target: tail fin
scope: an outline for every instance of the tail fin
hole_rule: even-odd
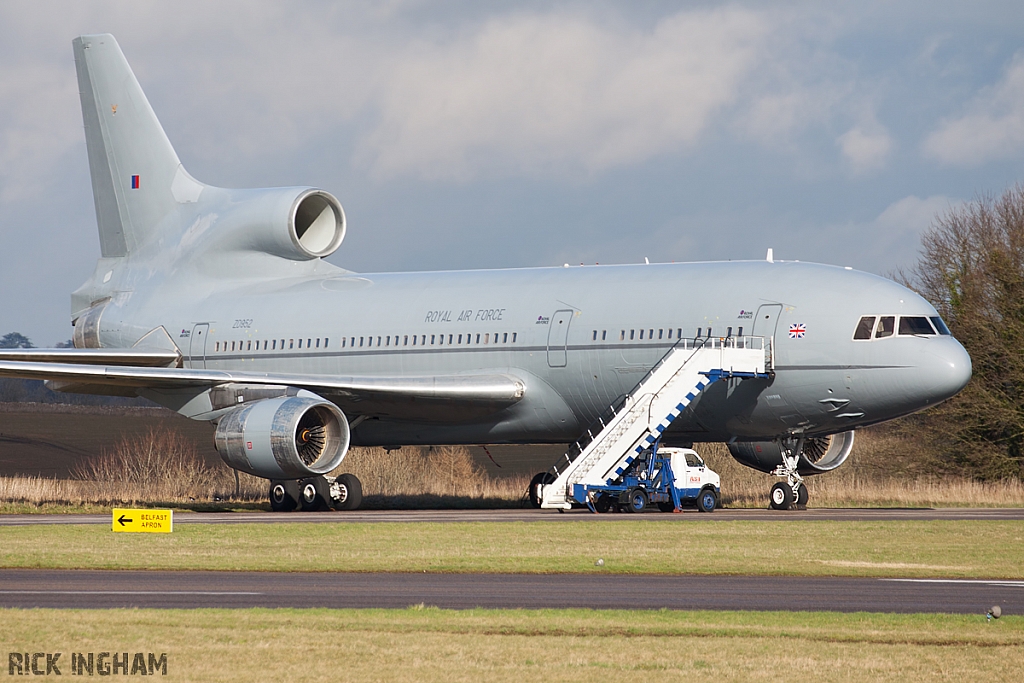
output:
[[[102,257],[125,256],[154,237],[161,222],[179,203],[195,202],[204,186],[190,177],[183,167],[114,37],[108,34],[80,36],[73,41]]]

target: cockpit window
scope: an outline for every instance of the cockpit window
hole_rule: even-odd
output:
[[[878,327],[875,336],[877,338],[887,337],[893,335],[895,324],[895,316],[882,316],[879,320]]]
[[[950,331],[940,316],[935,316],[930,318],[931,321],[937,331],[941,335],[951,335]]]
[[[899,327],[898,333],[901,335],[934,335],[935,333],[926,317],[922,316],[900,316]]]
[[[865,316],[860,319],[854,335],[854,339],[859,340],[869,340],[875,323],[876,318],[873,316]]]

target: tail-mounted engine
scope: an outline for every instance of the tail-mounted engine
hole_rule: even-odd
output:
[[[854,431],[850,431],[828,436],[805,439],[797,468],[799,474],[805,476],[818,474],[836,469],[846,461],[852,449],[854,441]],[[768,442],[736,442],[728,445],[731,454],[738,461],[747,466],[770,474],[784,463],[781,443],[773,441]]]
[[[313,188],[280,188],[245,190],[228,190],[217,188],[206,188],[200,207],[200,215],[205,216],[196,225],[202,225],[204,219],[209,221],[208,229],[196,231],[191,248],[198,252],[225,253],[236,251],[265,253],[296,261],[305,261],[328,256],[340,246],[346,234],[345,214],[338,200],[328,192]]]
[[[222,458],[230,467],[257,476],[269,479],[295,479],[329,473],[341,463],[349,447],[350,431],[344,414],[333,404],[323,399],[300,396],[261,399],[239,407],[221,418],[215,434],[216,447]]]

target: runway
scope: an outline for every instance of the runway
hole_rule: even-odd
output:
[[[877,508],[847,509],[812,508],[807,510],[729,509],[717,510],[708,515],[690,509],[681,514],[651,513],[636,515],[621,513],[597,515],[585,510],[574,510],[562,515],[555,511],[526,509],[476,510],[366,510],[339,512],[303,512],[281,513],[259,512],[219,512],[211,513],[175,511],[174,524],[305,523],[425,523],[482,522],[593,522],[597,523],[638,520],[668,523],[693,523],[735,521],[872,521],[947,520],[1024,521],[1024,508],[957,508],[911,509]],[[0,515],[0,527],[45,524],[111,524],[111,515],[48,514]]]
[[[977,580],[926,580],[814,577],[708,576],[434,574],[379,573],[307,573],[45,570],[0,570],[0,606],[20,608],[339,608],[403,608],[419,604],[451,609],[490,608],[698,609],[745,610],[912,612],[983,614],[997,604],[1005,614],[1024,614],[1024,581]]]

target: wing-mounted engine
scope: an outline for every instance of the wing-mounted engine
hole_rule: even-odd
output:
[[[349,448],[350,434],[348,423],[343,413],[333,404],[318,397],[286,396],[259,400],[243,405],[221,417],[215,433],[215,445],[223,460],[232,468],[267,479],[296,479],[329,473],[341,463]]]
[[[802,476],[818,474],[836,469],[846,461],[852,449],[854,441],[854,431],[850,431],[823,437],[808,438],[804,442],[796,470]],[[728,445],[731,454],[738,461],[747,466],[770,474],[784,464],[783,447],[778,441],[767,442],[736,442]]]

